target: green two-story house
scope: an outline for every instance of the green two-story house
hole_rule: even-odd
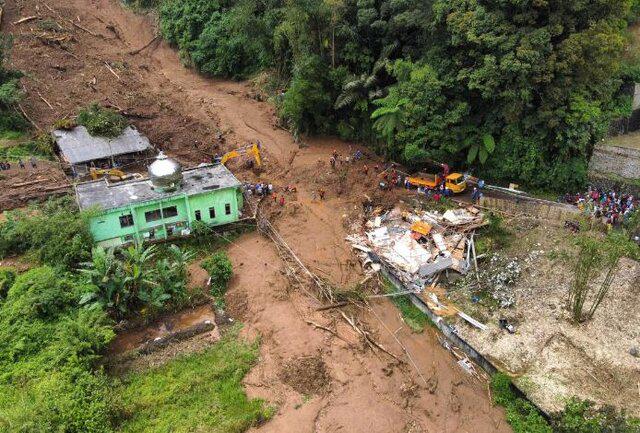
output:
[[[95,209],[96,215],[90,219],[90,229],[96,243],[103,246],[116,246],[135,241],[157,240],[189,235],[195,221],[201,221],[213,226],[227,224],[237,221],[242,217],[243,199],[243,186],[223,164],[205,165],[183,171],[179,164],[161,153],[149,167],[149,178],[115,183],[111,184],[105,179],[82,183],[76,185],[76,198],[80,209]]]

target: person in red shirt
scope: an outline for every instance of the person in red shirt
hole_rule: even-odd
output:
[[[280,198],[279,204],[281,205],[279,206],[284,206],[285,202],[285,199],[283,195]]]

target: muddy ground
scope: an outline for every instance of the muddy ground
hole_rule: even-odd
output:
[[[265,147],[265,171],[258,175],[240,168],[240,162],[230,166],[241,179],[270,181],[279,186],[295,184],[299,192],[287,195],[284,208],[271,203],[269,211],[278,230],[309,268],[339,287],[351,287],[362,278],[361,269],[343,239],[359,216],[364,194],[380,196],[373,174],[364,175],[361,164],[343,168],[345,177],[331,171],[327,160],[334,149],[344,155],[355,151],[356,146],[330,138],[305,138],[307,146],[299,149],[288,132],[278,128],[272,107],[251,97],[254,92],[244,83],[205,79],[182,65],[175,50],[158,40],[140,53],[130,54],[153,39],[156,33],[154,19],[123,8],[116,0],[7,0],[2,29],[15,35],[11,64],[27,74],[22,80],[26,93],[23,109],[38,127],[47,130],[59,119],[74,116],[78,109],[95,100],[120,110],[158,147],[188,166],[209,160],[211,154],[259,139]],[[485,384],[467,376],[439,344],[432,330],[415,335],[403,324],[396,309],[384,299],[361,317],[376,338],[391,351],[406,360],[392,332],[411,353],[427,383],[411,368],[380,352],[366,351],[352,329],[343,321],[334,320],[334,313],[316,312],[317,303],[302,291],[292,289],[284,274],[283,264],[271,243],[256,233],[243,235],[228,249],[237,271],[227,298],[229,310],[245,323],[244,334],[261,338],[261,360],[246,378],[249,395],[262,397],[277,405],[277,415],[259,431],[290,432],[509,432],[502,410],[491,406]],[[303,370],[284,371],[301,358],[309,368],[322,368],[322,374]],[[327,199],[321,202],[313,197],[320,186],[327,190]],[[307,324],[309,320],[335,330],[337,336]],[[374,199],[393,201],[397,191]],[[11,24],[26,16],[39,18],[20,24]]]

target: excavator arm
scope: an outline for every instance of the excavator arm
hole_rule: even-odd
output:
[[[257,144],[254,144],[249,147],[245,147],[228,152],[221,157],[220,164],[224,165],[231,159],[239,157],[248,153],[252,155],[255,160],[257,166],[260,167],[262,163],[260,150]]]
[[[105,175],[112,176],[120,178],[120,180],[125,179],[126,175],[123,171],[116,169],[91,169],[90,174],[93,180],[96,180]]]
[[[221,162],[222,165],[225,165],[228,160],[241,156],[240,152],[236,151],[238,150],[233,150],[223,155],[223,156],[220,162]]]

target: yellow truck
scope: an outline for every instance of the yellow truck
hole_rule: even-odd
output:
[[[406,179],[411,186],[417,187],[421,187],[429,189],[436,189],[442,182],[442,178],[437,174],[424,174],[422,173],[415,176],[411,176]],[[445,187],[449,189],[454,193],[461,193],[465,191],[466,187],[466,181],[463,175],[459,173],[451,173],[446,178],[445,183]]]

